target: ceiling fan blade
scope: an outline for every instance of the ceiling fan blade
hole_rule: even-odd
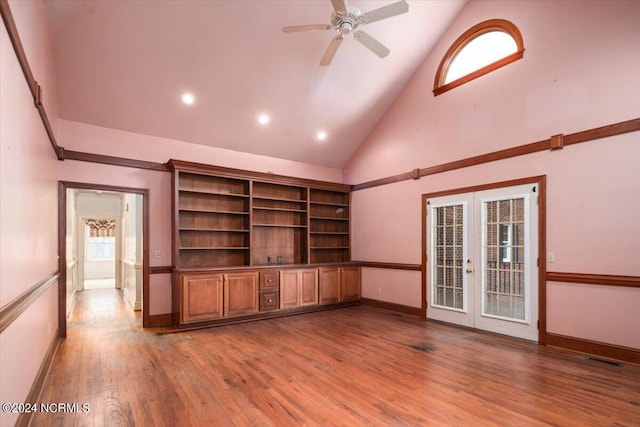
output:
[[[367,33],[363,31],[354,32],[354,38],[374,53],[381,58],[386,57],[390,52],[390,50],[379,42],[374,38]]]
[[[345,0],[331,0],[331,2],[336,13],[347,13],[346,4],[345,5]]]
[[[320,65],[324,66],[328,66],[331,62],[339,46],[343,39],[343,35],[338,35],[332,40],[327,49],[321,60]]]
[[[395,3],[390,4],[386,6],[364,13],[360,15],[364,19],[366,23],[371,23],[383,19],[398,15],[404,13],[408,12],[409,8],[408,3],[404,0],[402,0]]]
[[[332,28],[332,26],[327,24],[311,24],[309,25],[287,26],[283,27],[282,30],[284,33],[301,32],[305,31],[328,30]]]

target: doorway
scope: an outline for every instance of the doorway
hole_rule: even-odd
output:
[[[134,188],[64,182],[59,182],[59,225],[60,283],[66,286],[59,286],[59,327],[61,336],[66,337],[67,318],[72,308],[74,292],[83,290],[110,289],[119,292],[132,311],[142,311],[142,327],[149,326],[148,299],[149,275],[149,258],[148,254],[149,238],[148,190]]]
[[[423,196],[425,218],[424,237],[425,268],[424,272],[426,313],[427,318],[479,329],[534,341],[539,341],[538,322],[540,315],[541,274],[538,261],[540,251],[539,232],[539,204],[540,184],[536,182],[526,182],[516,185],[479,187]]]

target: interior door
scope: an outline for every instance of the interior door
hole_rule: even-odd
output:
[[[537,244],[538,212],[536,184],[523,185],[427,199],[427,317],[434,319],[536,341],[538,337],[538,289]]]

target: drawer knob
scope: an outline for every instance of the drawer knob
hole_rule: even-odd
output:
[[[272,283],[274,281],[272,279],[268,279],[267,281],[268,283]]]

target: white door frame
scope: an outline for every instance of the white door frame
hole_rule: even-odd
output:
[[[536,190],[538,199],[537,241],[538,239],[537,257],[538,277],[537,281],[538,289],[538,320],[537,324],[538,330],[538,343],[543,345],[547,342],[546,319],[546,260],[545,256],[546,250],[546,175],[525,178],[459,188],[422,194],[422,296],[422,317],[426,319],[428,307],[427,300],[431,297],[427,295],[427,281],[432,279],[427,277],[427,251],[429,243],[427,239],[427,228],[430,224],[427,215],[427,200],[438,197],[483,191],[508,187],[512,187],[524,184],[533,184],[537,186]]]

